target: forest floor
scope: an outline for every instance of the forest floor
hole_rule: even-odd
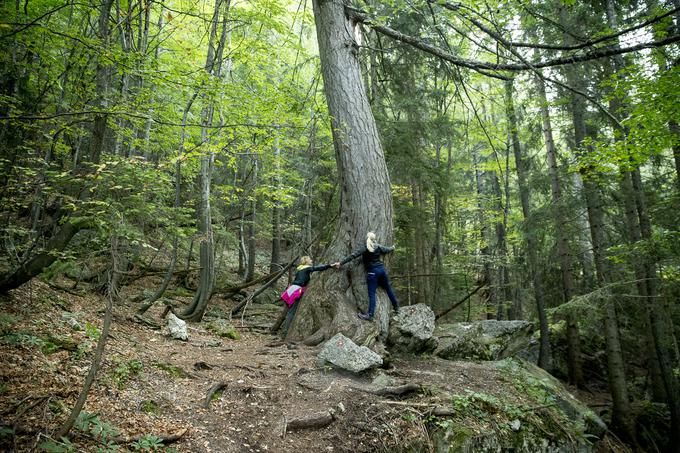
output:
[[[205,328],[205,323],[190,325],[188,341],[177,341],[156,330],[132,321],[137,305],[121,302],[115,306],[111,333],[101,368],[83,411],[97,417],[70,434],[77,451],[92,451],[105,445],[99,431],[110,426],[116,429],[121,448],[140,449],[142,441],[124,443],[120,436],[182,435],[171,447],[181,452],[348,452],[393,451],[411,445],[418,451],[431,451],[431,431],[426,428],[429,412],[435,407],[451,403],[451,395],[486,394],[520,405],[532,403],[493,367],[483,363],[445,361],[434,357],[394,357],[390,367],[359,376],[339,372],[317,364],[318,348],[287,344],[265,330],[279,313],[272,305],[251,305],[244,316],[232,319],[242,338],[235,340],[218,337]],[[0,451],[29,451],[44,442],[73,407],[90,365],[103,314],[104,298],[89,293],[81,295],[53,288],[36,279],[0,301]],[[409,383],[420,385],[422,391],[398,397],[380,396],[370,392],[376,380],[396,386]],[[297,420],[333,412],[333,422],[319,428],[289,429]],[[503,421],[481,418],[467,427],[481,432]],[[222,391],[214,394],[206,408],[206,395],[215,384],[225,384]],[[212,303],[226,312],[233,303],[217,299]],[[148,318],[159,320],[161,306],[148,311]]]

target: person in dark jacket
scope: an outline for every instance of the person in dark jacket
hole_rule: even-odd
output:
[[[296,269],[296,273],[292,282],[281,295],[280,297],[286,304],[288,308],[283,326],[283,335],[285,336],[298,308],[299,300],[310,281],[312,272],[324,271],[330,268],[331,264],[325,264],[314,266],[312,260],[309,256],[303,256],[300,260],[299,264]],[[276,329],[279,326],[275,325]]]
[[[386,291],[396,314],[399,310],[399,303],[391,287],[388,276],[383,264],[381,256],[390,253],[394,251],[394,246],[390,247],[382,246],[376,242],[376,236],[374,232],[368,232],[365,245],[340,261],[331,265],[337,268],[361,256],[366,273],[369,303],[368,312],[358,314],[359,318],[364,320],[371,321],[375,313],[376,299],[376,291],[378,286],[382,287]]]

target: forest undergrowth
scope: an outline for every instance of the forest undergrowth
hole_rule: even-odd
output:
[[[0,445],[2,451],[150,451],[233,452],[335,451],[348,452],[389,451],[433,451],[433,435],[454,423],[467,433],[509,432],[513,416],[553,437],[570,428],[548,405],[541,405],[516,387],[499,370],[484,363],[446,361],[432,357],[394,357],[389,367],[359,376],[345,374],[317,364],[315,348],[285,343],[267,331],[281,307],[271,304],[253,304],[242,315],[231,320],[240,338],[222,338],[206,329],[206,323],[189,324],[189,341],[179,341],[132,319],[137,305],[127,302],[146,283],[127,288],[114,308],[113,323],[103,362],[84,409],[67,439],[54,439],[52,434],[68,415],[83,385],[100,331],[105,302],[100,295],[56,288],[36,279],[0,301],[0,392],[1,418]],[[392,385],[417,384],[419,391],[399,396],[377,395],[372,389],[378,381]],[[216,300],[207,320],[228,312],[234,302]],[[148,319],[160,319],[163,306],[156,306],[148,314]],[[615,452],[622,447],[609,437],[604,443]]]

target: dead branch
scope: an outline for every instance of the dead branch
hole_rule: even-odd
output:
[[[162,327],[158,324],[154,322],[149,320],[138,314],[129,319],[131,319],[135,322],[146,326],[149,327],[154,330],[160,330],[161,328]]]
[[[280,272],[278,271],[265,275],[256,279],[233,286],[222,288],[214,289],[212,293],[213,295],[224,294],[228,298],[238,293],[242,290],[263,282],[267,280]]]
[[[214,384],[208,391],[205,399],[203,404],[203,408],[209,408],[210,404],[215,393],[216,393],[222,390],[227,387],[227,383],[225,382],[221,382]]]
[[[164,444],[169,444],[175,442],[179,440],[185,435],[189,428],[183,428],[175,433],[169,434],[156,435],[160,442]],[[139,440],[148,435],[142,434],[138,435],[132,436],[118,436],[111,439],[113,443],[118,444],[127,444],[139,441]]]
[[[277,272],[276,272],[274,276],[256,291],[247,298],[232,309],[231,314],[233,316],[236,314],[251,301],[260,294],[273,284],[282,276],[283,276],[299,257],[296,257],[288,263],[284,268]]]
[[[284,427],[284,432],[297,429],[307,429],[322,428],[332,423],[335,419],[334,410],[328,410],[326,412],[315,414],[302,418],[292,419],[287,421]]]
[[[475,288],[475,289],[462,299],[446,310],[439,314],[434,318],[439,319],[453,310],[459,306],[466,301],[481,289],[485,286],[484,285],[480,285]]]

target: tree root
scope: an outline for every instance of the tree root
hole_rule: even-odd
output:
[[[175,433],[171,434],[156,435],[161,443],[166,444],[172,443],[178,441],[185,435],[189,428],[183,428]],[[127,444],[131,443],[136,442],[147,436],[141,433],[140,435],[130,436],[118,436],[111,439],[113,443],[118,444]]]
[[[329,410],[321,413],[311,415],[306,417],[288,420],[284,420],[283,436],[287,431],[299,429],[307,429],[322,428],[332,423],[335,419],[335,414],[333,410]]]
[[[214,384],[208,391],[205,399],[203,404],[203,408],[209,408],[210,404],[215,393],[227,387],[227,383],[223,382],[219,382],[219,383]]]
[[[399,396],[415,392],[421,392],[421,386],[417,384],[412,383],[408,383],[400,386],[379,388],[380,389],[375,389],[357,388],[363,391],[369,393],[381,396]]]
[[[160,330],[161,328],[162,327],[158,324],[154,322],[149,320],[138,314],[135,314],[131,319],[135,322],[146,326],[149,327],[154,330]]]

